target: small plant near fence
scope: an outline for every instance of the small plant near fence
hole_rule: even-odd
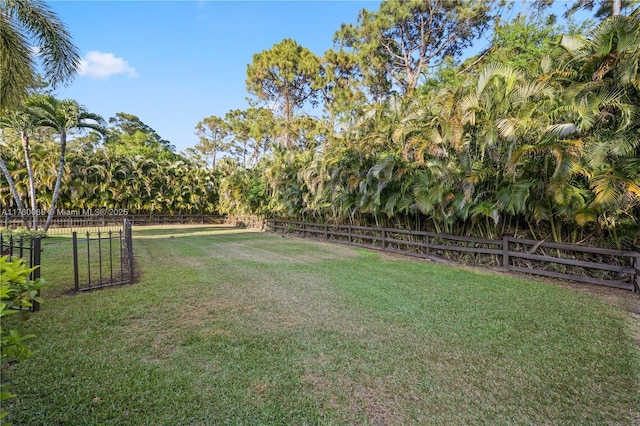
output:
[[[31,356],[33,352],[24,341],[36,336],[31,334],[23,335],[14,329],[7,330],[5,326],[5,317],[19,313],[23,315],[29,315],[27,311],[32,310],[34,305],[42,301],[39,296],[40,291],[44,284],[44,280],[40,278],[31,279],[38,267],[27,267],[25,260],[14,256],[11,260],[8,256],[0,256],[0,372],[1,376],[0,385],[0,407],[2,402],[15,396],[9,390],[10,383],[7,379],[8,367],[12,364],[23,360]],[[0,412],[0,421],[6,416],[7,412]]]
[[[99,231],[95,233],[87,232],[81,237],[76,231],[72,232],[74,268],[74,290],[78,292],[131,283],[134,281],[134,265],[131,221],[125,220],[123,228],[116,231],[110,230],[106,232]]]
[[[31,230],[24,228],[19,228],[13,229],[5,228],[0,230],[0,234],[6,238],[13,237],[14,239],[25,238],[23,239],[40,238],[44,238],[47,236],[47,232],[40,230]]]
[[[39,236],[33,237],[29,235],[24,235],[12,233],[5,233],[0,231],[0,256],[6,256],[9,261],[16,259],[24,259],[28,268],[30,268],[29,280],[37,281],[40,277],[41,254],[42,250],[41,245],[41,239]],[[29,310],[34,312],[39,310],[39,304],[36,298],[34,303],[29,306]]]

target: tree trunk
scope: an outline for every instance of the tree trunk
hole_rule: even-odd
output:
[[[38,215],[36,195],[35,183],[32,164],[30,159],[29,150],[29,136],[25,132],[21,132],[21,136],[23,149],[25,157],[25,162],[28,174],[29,184],[29,195],[31,203],[31,212],[33,216],[32,221],[32,229],[37,231],[38,227]]]
[[[621,11],[621,0],[613,0],[612,3],[612,16],[616,16],[620,15]]]
[[[51,203],[46,222],[43,229],[46,232],[51,224],[54,214],[56,205],[60,190],[62,177],[64,171],[66,151],[66,132],[63,128],[60,135],[60,139],[61,153],[58,174],[57,176]]]
[[[5,163],[0,155],[0,167],[2,170],[8,183],[15,202],[21,218],[25,224],[25,226],[28,230],[30,227],[29,221],[27,219],[24,214],[24,209],[22,201],[18,193],[17,189]]]
[[[291,128],[291,123],[293,116],[293,110],[291,98],[290,94],[286,91],[285,96],[284,110],[285,122],[285,138],[284,145],[286,149],[291,148],[292,143],[290,134]]]

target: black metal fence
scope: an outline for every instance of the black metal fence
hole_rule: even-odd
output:
[[[29,279],[34,280],[40,278],[41,274],[41,238],[30,238],[26,239],[22,237],[6,236],[0,233],[0,256],[6,256],[10,259],[17,257],[25,260],[29,268],[35,268],[31,273]],[[40,305],[38,301],[33,301],[30,311],[33,312],[39,311]]]
[[[124,220],[124,226],[116,231],[110,230],[105,232],[99,231],[95,233],[86,232],[85,236],[79,238],[76,231],[72,232],[74,271],[74,287],[77,292],[97,289],[111,286],[134,283],[134,264],[132,230],[131,220]]]
[[[311,223],[280,220],[268,220],[267,231],[313,238],[434,260],[447,260],[487,267],[500,267],[506,270],[619,288],[640,292],[640,250],[616,250],[507,237],[497,240],[449,235],[430,232],[347,225]]]

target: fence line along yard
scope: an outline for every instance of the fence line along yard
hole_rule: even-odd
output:
[[[345,244],[434,260],[454,260],[462,263],[501,268],[505,270],[607,286],[640,292],[640,251],[616,250],[515,238],[506,236],[498,240],[457,236],[431,232],[348,225],[325,224],[269,219],[267,223],[267,231],[325,240]]]

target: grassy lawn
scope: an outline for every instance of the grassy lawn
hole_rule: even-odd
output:
[[[134,247],[142,278],[138,284],[71,296],[63,294],[74,285],[68,237],[47,239],[42,276],[50,282],[41,311],[24,323],[11,319],[22,331],[38,334],[31,346],[39,352],[30,359],[11,368],[12,390],[20,396],[6,405],[12,424],[48,425],[373,424],[634,424],[640,420],[640,358],[627,313],[597,297],[555,285],[411,260],[389,258],[383,254],[341,246],[220,227],[191,226],[174,229],[163,227],[134,229]]]

